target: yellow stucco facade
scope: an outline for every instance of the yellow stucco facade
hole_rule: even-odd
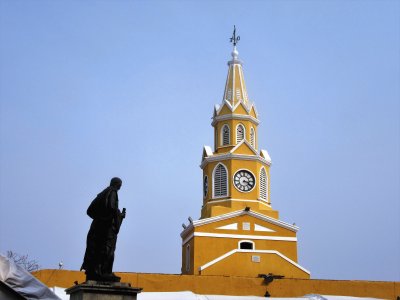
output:
[[[250,295],[263,297],[267,292],[272,297],[301,297],[308,294],[333,295],[376,298],[383,299],[391,299],[395,300],[400,294],[400,282],[367,281],[353,280],[329,280],[307,279],[288,279],[290,278],[277,279],[268,284],[262,278],[241,276],[190,275],[167,274],[124,272],[118,272],[117,275],[121,277],[121,281],[130,283],[131,285],[143,288],[143,292],[168,292],[191,291],[197,294],[220,295],[228,295],[245,296]],[[65,270],[41,270],[33,273],[34,276],[49,287],[59,287],[68,288],[74,285],[75,281],[81,282],[85,281],[85,276],[84,272]]]
[[[282,275],[286,278],[310,278],[310,272],[297,263],[297,227],[279,220],[279,213],[271,207],[270,178],[271,158],[266,150],[260,150],[258,131],[259,120],[255,105],[248,97],[243,72],[242,63],[238,58],[238,53],[235,47],[232,53],[232,59],[228,63],[228,73],[222,103],[215,106],[212,123],[214,135],[214,149],[208,146],[204,146],[201,166],[203,173],[203,200],[200,220],[191,221],[181,234],[182,240],[182,274],[207,275],[256,276],[260,274],[269,274]]]

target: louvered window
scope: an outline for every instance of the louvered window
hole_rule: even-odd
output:
[[[241,96],[241,94],[240,89],[236,89],[236,99],[239,100],[240,100]]]
[[[227,94],[227,99],[230,100],[231,100],[232,96],[232,90],[230,89],[228,89]]]
[[[267,177],[265,169],[266,168],[262,168],[260,172],[260,198],[264,200],[267,200]]]
[[[245,134],[243,125],[239,124],[237,127],[236,138],[236,143],[237,143],[241,142],[244,138],[244,134]]]
[[[255,132],[253,126],[250,131],[250,140],[251,144],[255,149]]]
[[[230,130],[228,125],[224,125],[222,129],[222,143],[223,147],[225,145],[229,145],[230,143]]]
[[[225,167],[221,164],[220,164],[215,168],[214,173],[214,197],[220,197],[227,196],[227,171]]]

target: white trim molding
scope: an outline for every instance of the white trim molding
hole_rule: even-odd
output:
[[[216,200],[212,200],[212,199],[205,204],[206,205],[211,205],[216,203],[227,202],[231,201],[232,202],[246,202],[255,203],[259,203],[268,207],[271,207],[271,205],[264,200],[263,199],[251,200],[239,199],[229,198],[231,199]]]
[[[271,161],[267,161],[262,157],[258,155],[247,155],[241,154],[228,153],[224,154],[220,154],[222,155],[214,154],[213,156],[204,158],[200,165],[200,168],[205,168],[203,167],[209,163],[209,162],[220,161],[235,159],[251,161],[258,161],[269,166],[271,165]]]
[[[248,215],[267,222],[287,229],[296,233],[299,229],[299,227],[285,222],[265,215],[251,210],[248,211],[244,210],[238,210],[236,211],[208,218],[193,221],[188,227],[181,232],[181,238],[188,234],[194,227],[196,227],[232,218],[237,216]]]
[[[195,237],[208,237],[221,238],[242,239],[266,240],[275,241],[280,241],[297,242],[297,238],[295,237],[272,236],[255,235],[235,234],[216,233],[202,232],[194,232],[193,235]]]
[[[234,148],[230,150],[230,153],[233,153],[244,143],[253,151],[254,155],[258,155],[258,154],[255,148],[245,139],[244,139],[238,143]]]
[[[274,250],[256,250],[238,249],[234,249],[217,258],[199,267],[199,271],[202,271],[211,266],[228,257],[236,253],[258,253],[269,254],[273,254],[277,255],[301,270],[310,275],[310,271],[309,271],[278,251]]]
[[[248,115],[234,114],[226,114],[228,115],[223,115],[214,117],[212,122],[211,125],[214,126],[217,122],[229,120],[240,120],[249,121],[256,125],[260,125],[260,121],[252,116]]]

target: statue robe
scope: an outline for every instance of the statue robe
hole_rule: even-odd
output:
[[[111,186],[108,187],[100,193],[88,208],[87,213],[93,220],[87,236],[87,244],[83,263],[81,269],[85,269],[87,280],[105,280],[112,275],[112,270],[114,259],[114,254],[116,247],[117,236],[122,222],[122,215],[118,207],[118,194],[116,189]]]

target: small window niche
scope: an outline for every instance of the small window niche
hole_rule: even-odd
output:
[[[251,228],[250,227],[250,223],[248,222],[243,222],[242,225],[242,229],[245,230],[250,230]]]
[[[254,242],[250,241],[240,241],[239,244],[239,249],[246,250],[254,250]]]

